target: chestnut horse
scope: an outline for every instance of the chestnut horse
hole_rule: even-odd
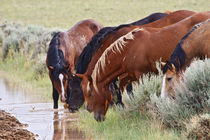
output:
[[[54,109],[58,108],[58,103],[59,93],[61,96],[61,101],[65,103],[67,92],[67,87],[68,79],[69,79],[73,78],[73,74],[75,74],[75,63],[76,63],[79,56],[83,49],[91,39],[103,26],[97,22],[91,19],[87,19],[89,20],[83,20],[79,22],[66,32],[59,32],[54,35],[50,43],[49,48],[47,53],[46,64],[48,68],[49,72],[49,76],[52,83],[53,91]],[[77,92],[81,92],[80,88],[76,88]]]
[[[131,31],[117,40],[108,47],[99,58],[97,54],[92,58],[87,70],[84,74],[78,74],[76,75],[82,78],[81,84],[83,92],[85,96],[85,100],[87,104],[87,109],[94,112],[94,117],[96,121],[105,121],[105,115],[109,106],[109,102],[111,101],[112,97],[109,87],[110,83],[117,77],[121,75],[127,74],[130,78],[131,81],[138,81],[141,76],[149,72],[153,72],[157,73],[156,64],[155,64],[161,57],[163,61],[166,61],[170,56],[181,38],[196,24],[210,18],[210,12],[204,12],[200,13],[194,14],[193,15],[179,22],[169,26],[161,28],[155,28],[147,27],[141,28],[137,26]]]
[[[76,67],[76,72],[79,73],[83,73],[85,72],[90,61],[92,56],[99,47],[100,49],[100,44],[101,44],[105,37],[112,33],[116,30],[120,29],[120,28],[132,25],[140,25],[152,22],[159,19],[164,17],[168,15],[164,13],[155,13],[145,18],[129,24],[124,24],[117,27],[106,27],[100,30],[92,39],[84,49],[79,58]],[[81,79],[75,76],[74,79],[69,82],[70,96],[67,101],[68,103],[70,112],[73,112],[77,110],[83,105],[84,101],[84,97],[83,93],[79,92],[74,92],[75,87],[77,88],[79,85],[80,87]],[[118,98],[118,103],[121,103],[121,94],[117,94]]]
[[[194,26],[182,39],[179,43],[171,56],[169,61],[164,64],[163,71],[164,76],[163,77],[163,81],[161,93],[161,98],[170,97],[174,98],[175,97],[173,87],[174,89],[175,85],[179,80],[180,74],[185,70],[187,66],[189,66],[194,57],[200,58],[202,59],[206,57],[210,58],[210,19],[206,21],[205,21]]]
[[[98,58],[108,46],[116,40],[123,35],[127,33],[133,29],[137,27],[136,26],[128,25],[121,25],[117,27],[106,27],[99,31],[88,44],[84,49],[79,58],[78,62],[76,66],[76,72],[80,74],[82,74],[86,72],[88,65],[92,59],[92,56],[98,54]],[[151,23],[140,26],[138,27],[146,26],[157,27],[161,27],[169,25],[177,22],[195,13],[195,12],[185,10],[181,10],[172,13],[169,15],[162,18]],[[78,93],[71,92],[71,95],[74,97],[69,99],[69,103],[73,103],[71,104],[73,105],[69,104],[70,108],[78,102],[81,102],[80,95],[78,95]],[[154,16],[157,16],[157,14],[153,14],[139,21],[144,21],[149,19]],[[79,84],[80,86],[81,80],[79,79],[76,80],[71,82],[75,84],[75,85]],[[118,101],[122,102],[121,101],[121,94],[118,94]],[[82,104],[81,105],[74,108],[79,109]],[[75,87],[73,86],[69,86],[73,88]],[[140,22],[137,24],[141,25]],[[96,62],[97,59],[93,60]]]

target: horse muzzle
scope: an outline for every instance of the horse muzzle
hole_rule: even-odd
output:
[[[94,118],[97,122],[101,122],[105,120],[105,116],[101,113],[99,112],[95,112],[94,114]]]
[[[69,107],[69,111],[70,113],[74,113],[78,111],[78,108],[75,108]]]

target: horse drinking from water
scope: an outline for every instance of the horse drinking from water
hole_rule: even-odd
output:
[[[177,46],[170,58],[170,60],[165,63],[164,62],[163,72],[164,76],[163,77],[162,87],[161,94],[161,98],[170,97],[175,97],[174,92],[174,88],[176,84],[180,80],[179,78],[182,73],[195,57],[200,58],[202,59],[206,57],[210,58],[210,19],[206,21],[205,21],[194,26],[182,39]]]
[[[130,24],[124,24],[117,27],[106,27],[100,30],[92,39],[84,49],[78,60],[78,62],[76,66],[76,72],[79,73],[83,73],[85,72],[93,54],[94,54],[96,50],[100,48],[100,45],[106,36],[107,36],[120,28],[125,27],[131,25],[139,25],[146,24],[164,17],[168,15],[164,13],[154,13],[147,17],[138,21],[134,22]],[[84,102],[84,95],[78,92],[76,93],[75,94],[74,90],[70,90],[70,92],[71,98],[68,99],[69,109],[70,111],[74,111],[79,109],[82,105]],[[79,79],[75,77],[75,79],[74,80],[69,82],[70,84],[69,88],[72,89],[76,89],[74,88],[80,86],[81,79]],[[117,94],[119,100],[116,102],[121,104],[121,94]],[[114,85],[115,87],[117,86],[115,85]],[[79,102],[80,104],[77,103]],[[78,95],[79,94],[81,95]]]
[[[79,58],[78,62],[76,66],[77,73],[83,74],[86,70],[88,66],[88,65],[92,59],[92,57],[96,52],[97,50],[97,54],[102,54],[103,52],[107,47],[121,36],[127,33],[133,29],[134,28],[136,28],[132,26],[133,23],[125,25],[121,25],[117,27],[108,27],[104,28],[97,33],[84,49]],[[143,26],[148,26],[161,27],[169,25],[177,22],[193,14],[194,14],[194,12],[185,10],[182,10],[174,12],[168,16],[162,17],[167,14],[164,14],[156,13],[149,16],[137,22],[135,22],[135,25],[139,25],[144,24]],[[74,95],[74,98],[69,99],[69,102],[73,104],[76,103],[81,100],[80,97],[82,96],[79,96],[75,93],[72,92],[71,95]],[[80,84],[81,79],[77,81],[74,81],[71,83],[75,83]],[[118,93],[118,101],[121,101],[121,94],[119,95]],[[145,24],[145,21],[150,21],[151,23],[150,24]],[[151,22],[151,19],[155,19],[153,18],[156,17],[155,20],[157,21]],[[123,33],[119,31],[123,29]],[[163,17],[159,20],[157,20],[158,18]],[[71,109],[71,105],[69,104],[70,109]],[[79,106],[78,105],[77,109],[81,107]],[[69,86],[73,88],[75,87],[73,86]]]
[[[161,28],[153,28],[147,27],[141,28],[137,27],[128,33],[126,35],[122,36],[108,47],[105,50],[101,56],[94,55],[88,67],[87,71],[83,74],[78,74],[76,75],[82,78],[81,84],[83,92],[85,96],[85,100],[87,104],[87,109],[94,112],[94,116],[95,120],[100,121],[105,120],[105,115],[109,106],[109,102],[111,101],[112,97],[111,93],[109,89],[109,84],[118,76],[123,74],[127,74],[131,79],[131,81],[138,81],[141,76],[149,72],[153,72],[157,73],[156,65],[156,61],[160,60],[161,57],[163,61],[168,59],[181,38],[196,24],[210,18],[210,12],[201,12],[193,15],[179,22],[169,26]]]
[[[61,96],[61,101],[65,103],[67,90],[68,81],[74,78],[75,70],[75,63],[76,63],[79,56],[83,49],[91,39],[103,26],[97,22],[91,19],[87,19],[89,20],[84,20],[79,22],[66,32],[59,32],[54,35],[50,43],[49,48],[47,53],[46,64],[48,68],[49,72],[49,76],[51,80],[53,89],[53,93],[54,107],[55,109],[58,108],[58,103],[59,93]],[[80,88],[75,87],[76,92],[82,92]]]

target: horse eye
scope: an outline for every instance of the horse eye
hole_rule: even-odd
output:
[[[167,78],[167,81],[171,81],[172,80],[171,76],[170,78]]]

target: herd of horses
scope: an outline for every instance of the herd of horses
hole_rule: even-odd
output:
[[[210,11],[197,13],[192,11],[184,10],[177,10],[179,11],[160,13],[154,13],[138,21],[128,24],[124,24],[114,27],[104,27],[99,23],[93,20],[82,20],[66,32],[59,32],[54,35],[50,43],[47,55],[46,63],[49,71],[49,76],[52,83],[53,91],[54,109],[58,108],[58,100],[60,95],[61,101],[65,103],[64,107],[68,107],[70,112],[75,112],[85,103],[85,108],[90,112],[94,112],[94,117],[96,121],[104,121],[108,108],[111,103],[119,103],[123,105],[121,93],[126,89],[131,98],[135,98],[132,94],[132,82],[138,82],[143,74],[152,73],[158,74],[156,66],[156,62],[161,60],[163,74],[163,78],[161,94],[161,98],[175,98],[173,89],[178,81],[179,83],[179,78],[182,73],[195,57],[202,58],[210,57]]]

